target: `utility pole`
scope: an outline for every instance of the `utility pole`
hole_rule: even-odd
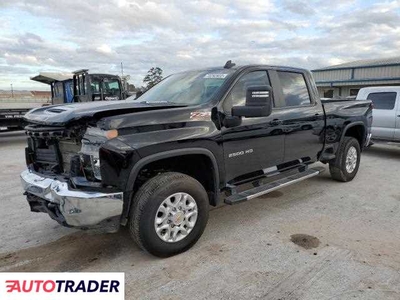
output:
[[[121,74],[123,78],[123,63],[121,61]]]
[[[14,98],[13,89],[13,84],[10,84],[11,88],[11,94],[12,98]]]

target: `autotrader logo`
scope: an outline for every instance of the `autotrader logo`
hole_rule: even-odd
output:
[[[114,299],[119,300],[124,299],[124,273],[0,273],[1,284],[0,289],[0,299],[21,300],[29,299],[30,300],[39,299],[41,300],[52,299],[56,296],[57,300],[70,299],[78,300],[85,299],[94,299],[98,300],[107,299]]]
[[[8,289],[6,293],[19,292],[17,293],[26,292],[39,292],[43,291],[47,293],[55,292],[60,293],[60,292],[69,293],[67,292],[75,293],[80,291],[85,292],[95,292],[99,291],[103,293],[117,293],[120,291],[118,290],[120,283],[118,280],[103,280],[100,282],[93,280],[85,281],[83,280],[76,282],[73,280],[55,280],[57,281],[49,280],[46,281],[42,280],[22,280],[24,281],[16,280],[6,280],[6,284]]]

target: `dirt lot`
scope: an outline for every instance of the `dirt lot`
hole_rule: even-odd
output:
[[[19,174],[24,168],[24,152],[25,140],[22,132],[0,133],[0,159],[1,163],[0,180],[0,271],[124,271],[126,280],[126,299],[320,299],[400,299],[400,187],[399,183],[400,159],[400,146],[375,145],[363,154],[360,170],[355,180],[349,183],[339,183],[331,180],[328,171],[320,176],[237,206],[223,206],[211,211],[208,226],[203,236],[194,248],[183,254],[167,259],[158,259],[139,250],[131,240],[126,230],[113,234],[95,234],[63,228],[44,214],[31,213],[20,188]]]

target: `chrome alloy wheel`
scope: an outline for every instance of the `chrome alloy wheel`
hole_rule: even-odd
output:
[[[198,210],[196,202],[192,196],[183,192],[176,193],[169,196],[162,202],[157,211],[155,218],[154,224],[156,232],[160,239],[166,242],[171,242],[169,243],[177,242],[185,238],[193,229],[196,223],[198,215]]]
[[[358,156],[356,148],[353,146],[351,146],[348,150],[346,157],[346,170],[349,174],[352,173],[355,169],[357,164],[357,160]]]

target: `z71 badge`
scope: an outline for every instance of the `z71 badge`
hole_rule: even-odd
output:
[[[197,120],[209,120],[211,116],[211,112],[191,112],[190,115],[190,119]]]

